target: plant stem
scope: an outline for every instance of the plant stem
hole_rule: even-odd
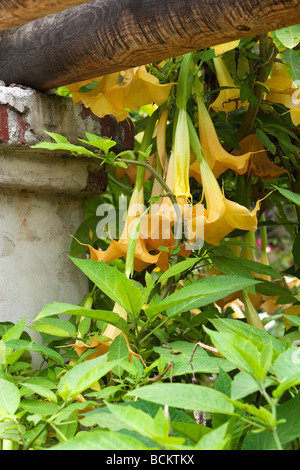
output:
[[[270,405],[274,421],[276,421],[277,417],[277,410],[276,408],[277,404],[277,400],[272,400],[272,398],[268,395],[263,384],[264,383],[258,382],[260,389],[261,392],[264,397],[269,404]],[[271,430],[273,438],[275,442],[278,451],[279,450],[283,450],[282,447],[278,434],[277,430],[277,426],[273,426]]]
[[[181,220],[181,212],[176,200],[176,199],[172,191],[159,174],[151,165],[145,162],[140,161],[123,159],[118,160],[127,164],[134,164],[145,168],[149,170],[158,181],[164,190],[165,190],[166,194],[170,199],[174,207],[178,220]],[[175,242],[174,249],[178,247],[180,245],[181,237],[180,239],[175,232]]]
[[[236,134],[236,136],[239,141],[250,134],[251,129],[252,130],[261,102],[263,94],[263,88],[258,84],[254,84],[253,90],[253,94],[256,99],[256,102],[254,106],[249,105],[243,121],[241,125]],[[269,38],[268,34],[263,34],[259,36],[260,62],[263,62],[259,67],[257,78],[256,82],[264,83],[265,82],[272,67],[276,54],[273,49],[269,58]],[[273,48],[275,47],[273,44]]]
[[[14,442],[10,439],[3,439],[2,442],[2,450],[14,450]]]

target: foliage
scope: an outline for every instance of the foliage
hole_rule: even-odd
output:
[[[25,318],[18,323],[0,322],[0,437],[3,449],[68,450],[252,450],[299,449],[300,375],[300,354],[299,239],[299,88],[300,82],[299,25],[263,35],[196,52],[145,67],[69,86],[58,91],[62,95],[71,94],[75,103],[81,101],[100,116],[115,111],[117,120],[131,119],[135,129],[135,146],[131,151],[118,149],[117,142],[88,133],[76,145],[60,135],[46,132],[51,140],[34,146],[97,159],[109,172],[107,192],[85,202],[85,220],[78,228],[71,243],[69,261],[88,277],[90,289],[79,305],[55,302],[45,305],[30,326]],[[119,196],[131,199],[126,218],[113,225],[119,213]],[[111,216],[98,212],[101,205],[112,207]],[[154,233],[164,220],[169,232]],[[136,203],[140,205],[137,212],[130,212]],[[30,336],[41,335],[42,343]],[[144,221],[153,222],[150,230]]]

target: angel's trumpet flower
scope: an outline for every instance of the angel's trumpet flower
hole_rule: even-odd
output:
[[[201,145],[208,164],[217,178],[218,176],[228,169],[231,169],[239,174],[244,174],[248,168],[248,162],[252,152],[248,152],[239,156],[234,156],[228,153],[222,146],[217,135],[213,122],[205,105],[202,90],[202,86],[198,79],[195,82],[195,88],[198,111],[199,131]]]
[[[228,113],[236,110],[241,106],[240,95],[240,90],[236,86],[233,81],[224,61],[223,57],[220,56],[212,59],[215,66],[216,73],[218,82],[220,87],[228,87],[223,89],[219,92],[218,96],[214,102],[210,106],[214,111],[218,112],[223,111],[227,114]]]
[[[143,66],[129,69],[123,72],[118,72],[94,79],[100,83],[92,90],[85,93],[79,90],[90,81],[86,81],[66,86],[72,92],[74,103],[82,102],[86,108],[90,108],[93,113],[99,117],[103,117],[108,114],[113,114],[118,121],[122,121],[129,115],[128,110],[138,110],[141,106],[154,103],[159,106],[167,100],[173,83],[164,84],[160,84],[158,79],[146,71],[146,66]]]
[[[296,88],[293,84],[292,80],[287,71],[286,66],[282,63],[275,62],[272,69],[272,76],[267,80],[265,84],[270,91],[270,93],[267,97],[267,100],[272,101],[270,102],[281,104],[288,108],[290,113],[291,119],[294,125],[297,126],[300,124],[300,88]]]
[[[197,215],[196,212],[198,203],[193,208],[193,213],[192,217],[188,223],[189,232],[195,234],[193,241],[204,231],[204,240],[213,245],[218,245],[223,238],[236,228],[247,231],[255,231],[257,227],[257,219],[256,214],[259,208],[259,200],[254,208],[251,212],[245,207],[233,201],[228,200],[222,192],[216,179],[206,160],[203,157],[200,163],[200,169],[204,195],[206,203],[206,207],[203,214]]]

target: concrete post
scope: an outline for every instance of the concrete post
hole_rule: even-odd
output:
[[[133,138],[126,122],[118,124],[110,115],[100,120],[81,106],[74,106],[71,99],[51,94],[46,94],[22,87],[5,87],[3,84],[0,88],[0,321],[11,321],[15,323],[27,315],[27,324],[32,324],[31,320],[36,316],[45,304],[55,301],[67,302],[77,304],[88,291],[88,281],[68,258],[71,236],[83,220],[83,200],[101,193],[105,189],[106,176],[96,159],[71,157],[69,153],[33,150],[30,146],[50,138],[43,131],[48,131],[62,134],[72,142],[79,144],[77,137],[85,137],[85,131],[108,137],[112,137],[124,148],[131,148]]]

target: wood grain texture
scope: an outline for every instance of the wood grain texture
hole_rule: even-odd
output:
[[[88,4],[83,5],[49,16],[10,30],[0,32],[0,58],[1,68],[0,77],[7,85],[13,82],[41,90],[45,90],[64,85],[160,60],[225,42],[262,33],[300,23],[300,0],[97,0]]]
[[[45,16],[65,10],[79,5],[84,3],[88,3],[88,0],[0,0],[0,31],[9,29],[13,27],[19,26]]]

